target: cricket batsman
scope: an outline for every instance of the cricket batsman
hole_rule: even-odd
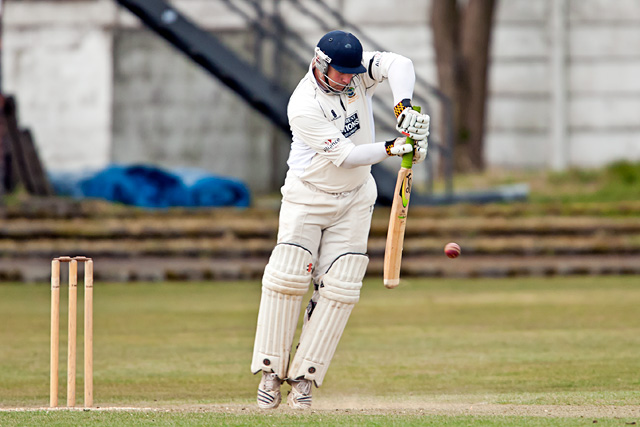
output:
[[[302,79],[289,100],[288,117],[293,137],[288,162],[289,167],[283,187],[277,241],[264,272],[251,369],[254,374],[262,371],[257,397],[258,407],[265,409],[277,408],[281,401],[281,385],[286,381],[291,387],[287,400],[290,407],[298,409],[311,408],[312,385],[321,386],[354,305],[358,302],[363,279],[368,264],[367,243],[377,190],[370,167],[390,156],[399,156],[412,151],[415,164],[426,158],[430,117],[412,109],[411,102],[415,80],[415,71],[411,59],[389,52],[364,52],[361,43],[352,33],[333,30],[322,37],[318,43],[308,72]],[[375,142],[372,97],[379,84],[387,80],[393,93],[398,132],[404,136],[385,142]],[[314,286],[313,296],[306,309],[300,341],[291,361],[290,356],[303,298],[312,281]],[[415,146],[406,142],[407,135],[415,141]]]

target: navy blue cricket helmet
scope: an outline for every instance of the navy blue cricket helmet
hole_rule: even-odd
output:
[[[323,36],[318,43],[316,50],[316,54],[319,58],[319,63],[322,72],[326,74],[327,66],[329,65],[341,73],[350,74],[358,74],[365,73],[366,69],[362,64],[363,49],[361,43],[353,34],[338,30],[327,33]]]

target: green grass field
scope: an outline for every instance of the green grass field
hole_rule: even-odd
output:
[[[101,411],[56,411],[34,410],[48,405],[50,292],[47,284],[1,284],[0,294],[0,425],[267,425],[531,425],[535,426],[604,425],[624,425],[640,422],[640,284],[637,276],[607,277],[450,280],[408,280],[396,290],[385,290],[380,281],[367,280],[322,388],[314,390],[314,412],[300,414],[283,407],[269,413],[256,410],[254,402],[258,377],[248,372],[261,286],[257,282],[211,283],[95,284],[95,340],[94,361],[95,407],[134,409]],[[66,314],[63,300],[60,382],[60,401],[65,403],[66,354]],[[82,403],[82,351],[78,355],[78,404]],[[82,348],[82,323],[79,317],[78,348]],[[30,408],[26,411],[7,411],[11,408]]]

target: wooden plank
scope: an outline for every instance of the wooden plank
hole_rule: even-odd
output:
[[[25,158],[24,161],[33,186],[34,186],[34,192],[33,194],[41,196],[50,196],[54,194],[47,176],[41,162],[35,145],[31,133],[28,129],[22,129],[20,132],[22,150]]]
[[[38,155],[31,133],[28,129],[20,129],[17,116],[17,106],[14,98],[10,96],[5,99],[2,117],[2,121],[6,127],[5,139],[3,141],[4,146],[8,151],[8,158],[5,156],[5,165],[8,169],[8,187],[11,187],[12,173],[16,173],[19,181],[23,183],[25,189],[29,194],[41,196],[48,196],[53,195],[53,191]]]
[[[35,188],[28,172],[28,168],[26,163],[22,145],[20,131],[18,127],[16,105],[14,98],[10,96],[5,99],[3,112],[6,120],[7,128],[8,146],[10,150],[12,165],[15,165],[19,179],[22,183],[29,194],[35,194]]]
[[[7,123],[6,116],[2,113],[4,106],[5,100],[4,96],[0,94],[0,194],[9,193],[15,189],[18,179],[12,163],[10,152],[10,144],[8,136]]]

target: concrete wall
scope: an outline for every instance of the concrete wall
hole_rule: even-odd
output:
[[[492,52],[488,125],[486,154],[489,165],[513,167],[551,167],[560,169],[571,166],[599,166],[619,159],[640,160],[640,79],[640,2],[632,0],[610,2],[605,0],[558,0],[536,1],[511,0],[499,2]],[[553,19],[559,8],[563,9],[559,18],[562,30],[555,29]],[[554,50],[565,53],[554,65]],[[566,157],[558,163],[558,157]]]
[[[573,0],[569,16],[569,92],[570,100],[568,113],[569,119],[569,149],[572,164],[595,165],[621,158],[640,159],[640,2],[632,0],[619,0],[614,3],[603,0],[583,2]]]
[[[3,92],[17,96],[20,124],[31,129],[46,167],[50,169],[97,168],[107,163],[111,150],[112,60],[112,36],[108,27],[113,21],[114,6],[109,2],[7,2],[4,7],[2,56]]]
[[[32,129],[46,166],[51,169],[97,168],[112,162],[142,162],[174,167],[194,166],[245,180],[256,193],[277,189],[284,173],[287,144],[282,135],[223,85],[141,25],[138,19],[111,0],[31,1],[8,0],[5,5],[2,67],[4,92],[17,95],[21,122]],[[599,166],[617,159],[640,160],[640,2],[633,0],[501,0],[498,5],[491,56],[490,91],[485,155],[490,166],[563,169],[570,166]],[[325,2],[339,10],[366,35],[389,50],[411,57],[420,76],[436,85],[432,35],[427,23],[431,1],[401,0],[392,4],[384,0],[351,1],[329,0]],[[220,0],[179,0],[173,4],[207,30],[213,31],[255,64],[253,29]],[[325,30],[308,15],[288,6],[286,0],[280,2],[284,20],[313,46]],[[292,86],[303,72],[291,69],[276,75],[272,52],[266,52],[260,65]],[[239,0],[234,2],[249,16],[257,16]],[[318,9],[313,1],[304,1],[305,6]],[[388,89],[380,93],[391,103]],[[434,116],[440,113],[434,104]]]
[[[288,150],[287,138],[262,116],[246,106],[237,95],[215,80],[206,72],[153,33],[139,30],[127,30],[116,33],[114,40],[114,85],[112,161],[119,163],[150,163],[167,167],[194,167],[207,170],[223,176],[233,176],[249,183],[253,191],[262,192],[269,191],[272,184],[271,150]],[[280,184],[284,174],[282,170],[276,184]],[[285,158],[278,162],[283,170]]]
[[[4,92],[17,95],[21,125],[32,129],[43,161],[48,170],[98,169],[112,162],[127,164],[142,163],[174,168],[191,167],[201,168],[219,175],[241,178],[257,193],[270,191],[280,185],[285,172],[288,147],[285,136],[240,100],[234,93],[149,30],[143,27],[137,18],[110,0],[61,2],[9,2],[6,6],[3,58]],[[214,17],[205,23],[223,29],[231,43],[246,43],[246,31],[243,20],[226,18],[215,9],[222,5],[216,2],[204,12],[199,12],[198,3],[188,2],[185,7],[191,14]]]

